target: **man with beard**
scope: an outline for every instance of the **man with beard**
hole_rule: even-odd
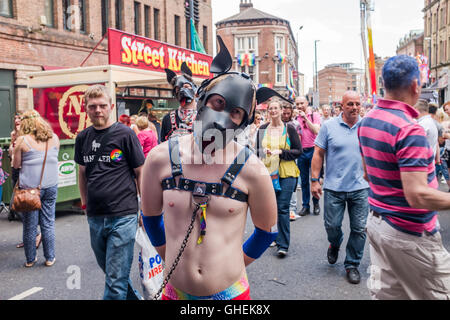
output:
[[[199,97],[199,107],[193,134],[172,138],[152,150],[143,170],[142,191],[143,223],[151,242],[165,262],[165,283],[161,298],[165,300],[192,299],[232,299],[239,300],[250,299],[250,291],[245,267],[263,254],[277,234],[274,229],[277,223],[277,209],[275,196],[270,177],[263,163],[245,147],[234,141],[234,135],[253,122],[257,102],[264,102],[277,93],[268,88],[256,89],[248,74],[229,72],[232,66],[232,59],[219,35],[220,52],[212,61],[211,70],[216,76],[203,82],[197,93]],[[243,245],[243,239],[248,208],[256,230]]]
[[[105,273],[105,279],[104,300],[138,300],[139,294],[133,289],[129,276],[134,254],[134,245],[138,219],[138,202],[137,197],[138,191],[136,186],[140,184],[141,168],[145,160],[141,145],[135,133],[126,126],[117,122],[111,117],[114,108],[106,87],[99,85],[95,85],[88,88],[85,93],[85,104],[87,113],[93,125],[85,129],[77,135],[75,145],[75,162],[79,164],[79,187],[82,205],[82,209],[87,213],[92,247],[98,264]]]
[[[177,76],[176,73],[169,69],[165,69],[167,77],[167,80],[173,88],[173,94],[179,102],[180,104],[179,108],[170,112],[163,117],[162,121],[160,138],[161,142],[167,141],[172,136],[178,136],[188,134],[192,132],[192,126],[197,113],[196,107],[195,92],[197,88],[192,78],[192,72],[184,61],[181,67],[182,75]]]

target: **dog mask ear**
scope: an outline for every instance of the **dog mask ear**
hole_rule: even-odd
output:
[[[291,104],[295,103],[294,102],[280,95],[279,93],[272,89],[267,87],[260,87],[256,92],[256,96],[257,104],[260,104],[266,101],[271,98],[271,97],[276,96],[282,99]]]
[[[220,51],[219,52],[213,60],[210,68],[210,72],[216,74],[222,74],[227,72],[231,69],[232,65],[232,58],[221,37],[217,35],[217,39],[219,44]]]
[[[166,68],[165,70],[167,78],[168,83],[171,84],[173,78],[177,76],[175,72],[171,70]]]
[[[193,75],[191,69],[187,66],[186,62],[183,62],[181,66],[181,71],[185,74],[189,75],[191,78]]]

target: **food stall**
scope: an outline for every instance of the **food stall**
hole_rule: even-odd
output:
[[[178,106],[172,94],[172,89],[168,84],[164,69],[168,68],[180,74],[181,63],[185,61],[192,71],[194,80],[198,84],[210,77],[211,56],[192,51],[150,39],[112,29],[108,29],[108,65],[59,69],[32,73],[28,75],[28,108],[37,110],[51,125],[54,131],[59,137],[61,141],[61,146],[59,154],[58,173],[59,177],[57,207],[61,208],[78,207],[79,195],[77,180],[77,166],[74,161],[74,145],[76,135],[91,124],[84,107],[84,92],[91,84],[104,84],[108,89],[116,110],[114,114],[116,119],[122,114],[132,115],[139,111],[146,101],[151,101],[150,107],[161,117],[169,110]],[[9,204],[12,191],[9,178],[3,188],[3,201]],[[10,165],[4,158],[4,168],[9,169]]]

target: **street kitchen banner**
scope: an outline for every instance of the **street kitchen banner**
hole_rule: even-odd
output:
[[[54,131],[60,139],[75,139],[76,135],[91,124],[84,107],[84,93],[89,86],[87,85],[78,85],[76,86],[57,87],[47,88],[37,88],[33,89],[33,97],[34,107],[50,124]]]
[[[194,77],[204,78],[206,79],[211,77],[210,70],[210,66],[212,62],[212,56],[174,46],[161,42],[113,29],[108,29],[108,38],[109,64],[161,72],[165,72],[165,68],[171,69],[175,72],[179,72],[184,61],[188,65],[192,72]]]

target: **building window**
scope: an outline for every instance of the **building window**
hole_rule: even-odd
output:
[[[248,74],[254,83],[258,83],[257,74],[256,70],[257,70],[256,64],[255,66],[251,66],[245,65],[243,67],[239,66],[239,69],[237,69],[241,72]]]
[[[255,36],[239,36],[241,37],[236,37],[236,46],[237,54],[242,53],[255,53],[257,56],[257,37]]]
[[[12,17],[13,16],[12,7],[12,0],[0,0],[0,16]]]
[[[191,47],[190,25],[190,19],[188,18],[186,18],[186,48],[190,49]]]
[[[141,21],[140,17],[141,17],[140,13],[141,9],[141,5],[140,3],[135,1],[134,4],[134,10],[135,32],[137,35],[141,34]]]
[[[54,1],[52,0],[45,0],[44,7],[45,14],[46,20],[46,26],[50,27],[54,27]]]
[[[280,63],[277,63],[276,66],[276,84],[279,85],[284,85],[285,79],[285,68],[284,64]]]
[[[122,30],[123,26],[122,16],[123,6],[123,0],[116,0],[115,5],[115,21],[116,21],[115,25],[116,29]]]
[[[79,29],[81,33],[86,33],[87,28],[86,25],[86,1],[84,0],[78,0],[79,12]]]
[[[208,52],[208,28],[207,26],[203,26],[203,46],[206,52],[207,54]]]
[[[285,51],[284,41],[284,37],[282,36],[276,36],[275,39],[275,49],[276,53],[279,52],[284,53]]]
[[[144,8],[144,17],[145,33],[145,37],[150,38],[151,36],[150,31],[151,33],[150,22],[150,7],[147,5],[145,5]]]
[[[175,39],[175,45],[179,46],[181,45],[180,38],[180,17],[177,15],[175,15],[174,18]]]
[[[64,30],[69,30],[69,32],[72,28],[72,23],[70,20],[71,12],[70,7],[71,5],[70,0],[62,0],[63,18],[63,26]]]
[[[109,0],[102,0],[101,3],[101,8],[102,26],[102,35],[105,35],[109,26]]]
[[[154,26],[154,39],[156,40],[160,40],[160,28],[159,30],[160,22],[160,10],[155,8],[154,9],[154,20],[153,18]]]

